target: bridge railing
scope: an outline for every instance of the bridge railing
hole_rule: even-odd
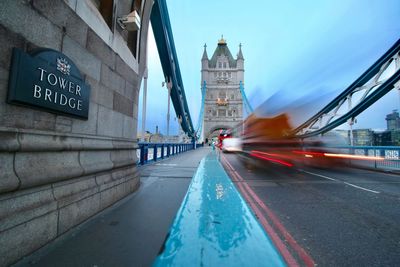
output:
[[[367,156],[366,159],[358,158],[360,159],[349,159],[349,163],[352,165],[363,167],[373,168],[385,170],[400,170],[400,146],[342,146],[338,147],[331,147],[338,150],[336,152],[360,156]]]
[[[137,149],[138,164],[143,165],[149,162],[153,162],[159,160],[194,149],[194,143],[139,143],[139,149]],[[204,146],[201,144],[196,144],[196,148]]]

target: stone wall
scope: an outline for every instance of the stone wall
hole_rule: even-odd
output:
[[[2,0],[0,4],[0,266],[8,265],[39,248],[100,211],[137,189],[139,185],[139,178],[136,169],[136,142],[138,97],[145,52],[146,47],[141,50],[136,60],[121,58],[115,47],[123,47],[123,43],[111,47],[87,24],[73,7],[85,1],[38,0],[28,1]],[[85,82],[91,86],[89,120],[82,120],[30,108],[6,104],[11,56],[13,46],[28,52],[39,47],[51,48],[60,51],[72,59],[85,77]],[[151,1],[146,1],[143,13],[140,45],[146,44]]]

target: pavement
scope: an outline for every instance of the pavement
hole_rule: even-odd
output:
[[[132,266],[151,266],[164,242],[176,214],[187,191],[192,178],[201,160],[212,150],[208,146],[173,156],[167,159],[139,167],[141,179],[141,186],[137,191],[90,219],[85,223],[75,228],[43,248],[18,262],[15,266]]]

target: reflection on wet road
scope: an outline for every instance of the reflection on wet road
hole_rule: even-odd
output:
[[[193,179],[180,209],[171,228],[168,236],[159,256],[153,266],[286,266],[284,261],[238,192],[218,160],[216,153],[212,152],[203,159]]]

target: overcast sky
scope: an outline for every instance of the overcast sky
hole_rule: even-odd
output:
[[[400,0],[318,0],[290,0],[274,1],[260,0],[256,1],[220,0],[191,1],[179,0],[167,0],[167,4],[186,95],[194,127],[197,126],[201,102],[200,81],[201,56],[206,42],[209,59],[211,57],[222,33],[231,52],[235,57],[241,42],[245,63],[245,89],[251,105],[255,108],[272,96],[273,101],[267,101],[263,108],[268,110],[269,106],[275,104],[284,106],[296,99],[309,100],[308,112],[315,112],[354,81],[400,38]],[[166,134],[167,90],[161,85],[164,78],[152,32],[149,39],[149,61],[148,96],[146,130],[154,132],[157,124],[162,133]],[[383,98],[378,103],[358,117],[355,128],[386,128],[385,115],[400,107],[400,96],[398,92],[393,92]],[[171,109],[171,134],[176,134],[179,128],[175,118],[175,110]],[[140,98],[138,132],[141,131],[142,98]]]

